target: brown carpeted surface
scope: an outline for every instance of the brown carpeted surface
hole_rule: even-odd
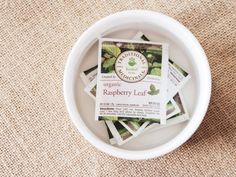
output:
[[[12,1],[2,0],[0,4],[0,176],[143,176],[236,176],[236,9],[236,0],[196,0],[192,1],[136,0],[110,1],[106,0],[96,1],[71,1],[55,0],[43,1],[29,0],[25,1],[21,0]],[[80,134],[71,122],[66,111],[62,91],[62,85],[64,65],[69,52],[75,42],[83,31],[87,29],[90,25],[103,17],[115,12],[127,9],[140,9],[140,8],[162,12],[178,20],[191,30],[201,43],[208,57],[212,71],[213,85],[212,100],[207,114],[201,126],[191,139],[177,150],[163,157],[145,161],[128,161],[114,158],[100,152],[90,145]]]

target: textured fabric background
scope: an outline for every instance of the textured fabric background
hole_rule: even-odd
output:
[[[236,176],[236,9],[236,0],[172,0],[168,1],[160,0],[132,0],[112,1],[104,0],[98,1],[88,0],[47,0],[0,0],[0,7],[0,176],[141,176]],[[207,114],[201,126],[191,139],[177,150],[163,157],[145,161],[130,161],[114,158],[98,151],[85,140],[71,123],[65,107],[62,91],[62,85],[64,66],[66,59],[71,48],[82,32],[99,19],[112,13],[127,9],[147,9],[162,12],[178,20],[191,30],[201,43],[208,57],[212,71],[213,85],[212,100]]]

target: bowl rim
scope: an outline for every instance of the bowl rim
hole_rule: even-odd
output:
[[[158,12],[143,10],[127,10],[110,15],[98,21],[86,30],[79,38],[73,47],[66,62],[64,73],[63,88],[65,103],[71,120],[82,135],[94,146],[101,151],[113,156],[120,158],[132,160],[143,160],[161,156],[172,151],[180,146],[188,140],[198,128],[202,121],[207,110],[209,104],[211,93],[211,85],[212,85],[210,69],[208,61],[204,51],[195,36],[185,27],[177,21],[172,18]],[[158,25],[158,23],[163,23],[166,27],[171,28],[175,27],[175,33],[181,34],[184,36],[181,42],[188,44],[190,50],[193,54],[198,56],[198,60],[194,61],[200,72],[197,73],[199,80],[198,90],[200,95],[197,102],[196,107],[191,119],[182,131],[176,136],[168,142],[157,147],[145,150],[126,150],[108,144],[99,139],[86,125],[81,117],[77,107],[74,90],[75,90],[75,78],[78,77],[76,69],[76,65],[82,57],[81,51],[85,50],[88,45],[84,45],[89,36],[100,36],[101,34],[99,30],[102,27],[106,26],[108,29],[115,26],[114,21],[118,21],[116,25],[120,25],[126,21],[137,19],[137,20],[144,19],[150,19],[156,19],[152,21],[153,25]]]

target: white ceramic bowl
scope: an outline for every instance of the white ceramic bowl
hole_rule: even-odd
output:
[[[102,19],[94,24],[82,34],[74,46],[68,58],[65,69],[64,78],[64,94],[66,106],[72,121],[83,136],[93,145],[100,150],[111,155],[116,157],[134,160],[139,159],[147,159],[157,157],[165,154],[177,148],[190,138],[200,124],[207,110],[211,93],[211,77],[209,65],[205,53],[197,40],[190,31],[178,22],[171,18],[162,14],[156,12],[139,10],[133,10],[129,11],[125,11],[111,15]],[[85,94],[83,90],[84,86],[79,76],[80,72],[97,63],[97,41],[98,37],[110,37],[127,39],[131,39],[139,30],[145,33],[152,41],[167,42],[170,44],[170,57],[186,69],[191,74],[192,78],[182,90],[184,97],[191,119],[187,122],[156,131],[148,132],[119,147],[113,146],[109,144],[106,129],[102,122],[95,121],[94,116],[94,101]]]

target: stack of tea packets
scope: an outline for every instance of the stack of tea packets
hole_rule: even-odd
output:
[[[151,129],[155,130],[183,122],[189,119],[189,117],[180,91],[188,80],[190,79],[190,75],[180,66],[175,63],[168,55],[168,44],[164,43],[150,42],[148,38],[140,31],[130,40],[103,38],[99,39],[98,60],[98,65],[93,66],[80,74],[81,78],[85,85],[85,92],[96,102],[95,117],[96,121],[104,121],[106,126],[109,139],[111,144],[116,144],[121,145],[138,136],[147,130]]]

